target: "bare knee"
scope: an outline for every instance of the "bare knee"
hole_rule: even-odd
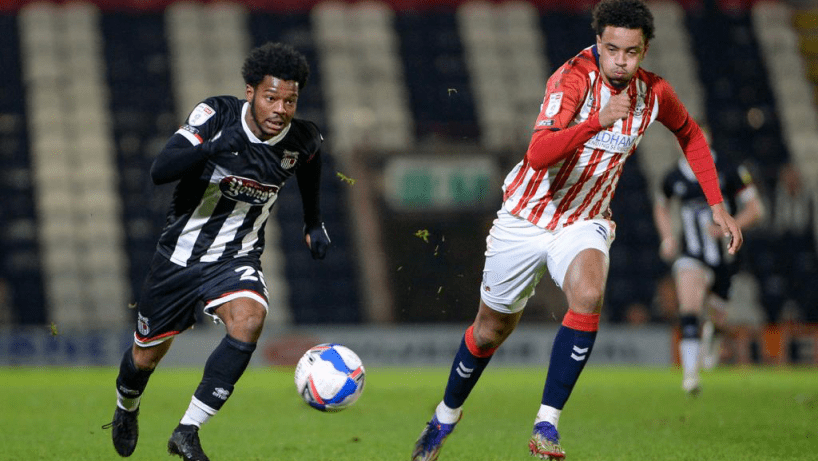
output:
[[[142,370],[152,370],[156,368],[158,364],[170,348],[173,338],[170,338],[165,341],[156,345],[148,347],[140,347],[135,344],[132,348],[133,361],[136,368]]]
[[[252,307],[246,306],[231,309],[229,315],[223,315],[222,318],[227,328],[228,334],[232,337],[243,342],[256,343],[262,331],[266,312],[260,304]]]
[[[506,314],[495,311],[489,308],[481,301],[478,314],[473,325],[473,337],[477,347],[483,349],[491,349],[499,347],[511,333],[515,328],[522,313]]]
[[[503,328],[488,326],[482,324],[474,323],[473,336],[476,346],[481,349],[492,349],[498,347],[508,335],[511,332],[506,332]]]
[[[597,285],[586,283],[582,283],[572,289],[568,295],[569,307],[573,310],[579,313],[590,313],[597,312],[601,308],[604,295],[604,285]]]

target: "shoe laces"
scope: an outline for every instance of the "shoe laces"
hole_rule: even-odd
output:
[[[101,428],[106,430],[114,427],[119,428],[124,428],[128,427],[128,423],[126,421],[126,417],[118,411],[114,416],[112,421],[101,426]]]
[[[446,436],[451,433],[454,427],[454,424],[444,424],[439,422],[435,416],[427,425],[427,428],[423,438],[423,446],[426,448],[432,448],[440,444]]]
[[[551,423],[547,422],[541,422],[536,424],[534,429],[536,434],[541,436],[550,442],[554,444],[559,444],[559,434],[557,430]]]
[[[204,455],[203,450],[201,447],[200,441],[198,435],[198,431],[194,430],[186,430],[178,432],[181,435],[182,441],[194,454],[199,455]]]

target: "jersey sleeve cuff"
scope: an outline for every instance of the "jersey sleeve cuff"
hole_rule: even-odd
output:
[[[195,146],[203,143],[202,138],[198,136],[183,128],[179,128],[175,133],[181,135],[191,142],[191,144]]]

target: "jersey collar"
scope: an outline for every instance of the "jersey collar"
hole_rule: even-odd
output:
[[[247,100],[242,107],[241,115],[240,117],[243,129],[249,140],[253,143],[264,143],[273,146],[282,140],[288,133],[292,125],[292,122],[285,127],[279,134],[265,141],[258,139],[252,132],[247,125],[245,117],[249,108],[249,102]]]

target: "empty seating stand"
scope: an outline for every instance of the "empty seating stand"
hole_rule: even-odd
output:
[[[32,189],[33,176],[28,148],[29,144],[22,77],[19,34],[16,16],[2,14],[0,18],[0,27],[5,32],[0,35],[0,67],[4,70],[0,75],[0,160],[3,166],[0,176],[0,252],[0,282],[6,304],[0,308],[0,323],[41,324],[45,323],[47,316],[42,284],[39,243],[37,237],[37,220]]]
[[[123,203],[123,221],[129,258],[129,270],[132,293],[139,293],[164,222],[172,186],[155,187],[152,182],[149,173],[151,162],[180,122],[176,114],[170,83],[170,63],[165,36],[164,16],[157,12],[112,12],[102,16],[101,22],[107,66],[107,81],[111,96],[110,110],[120,178],[119,190]]]
[[[19,13],[19,27],[33,171],[33,188],[38,219],[38,233],[49,319],[59,325],[99,326],[122,321],[130,292],[126,277],[120,196],[116,187],[119,176],[114,159],[108,113],[108,94],[104,79],[105,62],[101,49],[102,40],[99,25],[99,11],[90,3],[73,3],[62,5],[47,3],[29,3]]]

